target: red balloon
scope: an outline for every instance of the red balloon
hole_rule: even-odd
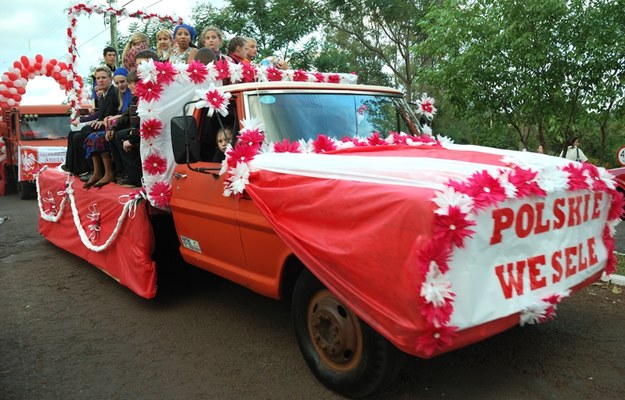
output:
[[[61,77],[60,73],[58,72],[54,72],[52,75],[57,82],[58,82]]]
[[[47,71],[51,71],[54,67],[55,66],[51,63],[47,63],[49,64],[46,64],[46,69]]]
[[[20,56],[22,57],[20,59],[23,65],[23,66],[27,68],[30,65],[28,57],[24,56]]]
[[[40,63],[43,61],[43,56],[39,54],[38,53],[35,57],[35,60]]]
[[[18,79],[18,75],[14,73],[10,72],[6,72],[8,73],[5,73],[10,80],[13,81],[17,80]]]
[[[21,69],[22,69],[22,65],[19,61],[15,61],[13,64],[14,68]]]
[[[15,101],[19,103],[21,101],[22,97],[20,94],[16,93],[14,95],[13,93],[11,97],[15,100]]]
[[[53,66],[57,64],[57,60],[55,59],[50,59],[49,64]]]
[[[58,64],[61,69],[62,70],[68,69],[67,68],[67,64],[63,62],[59,62]]]
[[[17,93],[21,95],[25,94],[26,90],[24,87],[18,87],[17,89]]]
[[[41,62],[37,62],[36,64],[35,62],[34,69],[36,70],[40,70],[42,66]]]
[[[29,73],[29,69],[28,68],[25,68],[21,69],[21,76],[24,78],[28,78]]]

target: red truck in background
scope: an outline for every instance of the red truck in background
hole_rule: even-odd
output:
[[[36,192],[33,175],[45,165],[49,167],[56,167],[64,162],[66,151],[66,139],[69,131],[70,121],[70,110],[68,105],[23,105],[19,107],[1,109],[0,118],[0,196],[16,188],[21,199],[27,199],[36,197]]]

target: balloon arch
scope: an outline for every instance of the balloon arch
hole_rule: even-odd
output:
[[[59,62],[55,59],[45,59],[42,55],[38,54],[32,58],[24,56],[14,62],[12,68],[5,72],[0,78],[0,107],[14,107],[19,106],[23,95],[25,94],[28,81],[38,76],[46,76],[54,78],[61,88],[67,92],[73,91],[77,98],[82,97],[83,82],[81,76],[75,76],[71,82],[70,67],[64,62]]]
[[[14,62],[12,67],[0,77],[0,107],[18,107],[25,93],[28,81],[38,76],[46,76],[54,78],[67,95],[69,105],[73,110],[72,117],[76,116],[81,103],[89,100],[89,93],[83,91],[84,83],[82,77],[75,72],[74,65],[76,58],[76,39],[74,34],[77,24],[77,18],[83,15],[90,15],[94,13],[104,15],[133,18],[147,21],[156,19],[162,22],[182,23],[182,19],[159,15],[140,10],[129,12],[124,8],[118,9],[110,5],[93,5],[82,3],[78,3],[66,9],[69,23],[67,30],[68,55],[65,61],[58,61],[54,59],[47,59],[39,54],[32,58],[24,56]]]

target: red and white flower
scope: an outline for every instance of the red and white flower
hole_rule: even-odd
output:
[[[227,107],[231,96],[231,92],[225,92],[211,84],[208,90],[202,90],[200,89],[196,90],[196,95],[200,97],[200,99],[195,105],[196,108],[208,108],[207,115],[211,118],[216,111],[224,117],[228,115],[228,111]]]

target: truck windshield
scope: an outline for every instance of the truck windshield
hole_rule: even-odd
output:
[[[22,140],[60,139],[66,138],[70,129],[70,117],[68,114],[50,115],[43,115],[28,114],[20,116],[20,136]]]
[[[321,93],[317,92],[300,92],[296,93],[257,93],[248,95],[248,102],[250,115],[261,120],[264,125],[267,140],[277,142],[286,138],[292,141],[302,139],[315,139],[321,134],[336,138],[351,137],[367,137],[376,131],[384,138],[392,131],[416,134],[416,123],[411,117],[411,111],[401,97],[381,94],[367,94],[336,92]]]

